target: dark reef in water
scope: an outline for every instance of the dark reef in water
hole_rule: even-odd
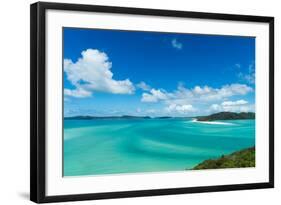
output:
[[[255,147],[252,147],[245,149],[232,153],[228,155],[223,155],[219,158],[215,159],[209,159],[204,161],[192,168],[193,170],[210,169],[232,168],[252,167],[255,167]]]

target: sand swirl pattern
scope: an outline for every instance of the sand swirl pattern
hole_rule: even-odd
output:
[[[191,120],[175,119],[150,119],[124,120],[65,120],[64,139],[64,176],[71,176],[132,173],[141,172],[180,171],[193,167],[205,159],[211,158],[227,154],[240,149],[255,145],[255,120],[239,120],[224,122],[229,124],[220,123],[216,124],[195,123]]]

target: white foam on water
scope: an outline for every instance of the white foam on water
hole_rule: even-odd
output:
[[[236,125],[233,123],[226,122],[214,121],[199,121],[196,119],[192,119],[192,122],[204,124],[208,124],[221,125]]]

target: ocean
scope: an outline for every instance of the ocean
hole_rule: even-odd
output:
[[[64,119],[64,130],[63,161],[64,176],[72,176],[95,175],[131,173],[173,171],[183,171],[190,168],[207,159],[220,157],[222,155],[229,154],[235,151],[253,146],[255,145],[255,120],[231,120],[215,122],[198,122],[192,119],[174,118],[166,119],[110,119],[72,120]]]

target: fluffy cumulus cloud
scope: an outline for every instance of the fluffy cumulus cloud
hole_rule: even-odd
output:
[[[80,98],[87,97],[91,96],[91,92],[88,91],[83,89],[84,88],[78,87],[75,89],[64,89],[64,95],[67,96],[75,97]]]
[[[165,90],[156,89],[152,89],[151,88],[150,93],[144,93],[143,92],[141,101],[144,102],[157,102],[159,101],[168,99],[168,98],[167,94]]]
[[[141,89],[145,91],[149,91],[151,89],[149,85],[142,81],[140,83],[136,84],[136,87]]]
[[[209,111],[214,112],[228,111],[233,112],[247,112],[254,111],[255,107],[253,104],[249,104],[247,101],[243,100],[239,100],[235,101],[225,101],[220,104],[212,104],[209,109]]]
[[[175,104],[171,104],[169,105],[165,108],[166,110],[166,111],[170,112],[174,112],[182,114],[196,111],[196,110],[192,105],[188,104],[180,105]]]
[[[145,103],[155,103],[160,102],[164,103],[165,107],[165,111],[169,112],[180,113],[184,114],[188,112],[193,112],[197,110],[192,104],[204,104],[208,105],[213,102],[214,103],[223,100],[225,101],[221,104],[213,104],[210,108],[211,111],[219,111],[228,110],[235,111],[239,109],[250,110],[253,108],[248,105],[247,101],[242,100],[231,102],[233,101],[226,101],[226,99],[235,96],[246,95],[254,90],[252,88],[244,84],[235,84],[225,85],[219,88],[214,88],[207,86],[196,86],[193,88],[188,89],[181,84],[180,83],[176,90],[172,92],[168,92],[163,89],[152,89],[142,94],[141,101]]]
[[[199,99],[209,101],[215,100],[219,100],[225,98],[237,95],[244,95],[254,90],[250,87],[244,84],[231,84],[229,85],[225,85],[220,88],[214,88],[206,86],[204,87],[197,86],[191,91],[192,95],[196,97],[196,95]]]
[[[113,78],[113,74],[111,70],[112,64],[109,60],[107,54],[96,49],[89,49],[82,51],[82,57],[75,62],[69,59],[64,59],[64,70],[66,74],[67,78],[75,88],[71,90],[66,88],[64,92],[66,96],[79,97],[86,97],[91,96],[92,92],[96,91],[116,94],[133,94],[135,89],[134,85],[129,79],[121,80],[116,80]]]
[[[196,86],[190,89],[186,88],[182,85],[179,85],[177,89],[173,92],[168,92],[162,89],[152,89],[147,93],[143,93],[141,101],[144,102],[157,102],[163,100],[171,103],[168,104],[188,104],[194,102],[218,101],[232,96],[239,95],[245,95],[254,90],[252,88],[244,84],[232,84],[228,85],[225,85],[220,88],[214,88],[207,86],[199,87],[201,86]]]
[[[176,39],[172,39],[171,44],[173,45],[171,46],[177,49],[180,50],[183,48],[183,44],[181,43]]]

